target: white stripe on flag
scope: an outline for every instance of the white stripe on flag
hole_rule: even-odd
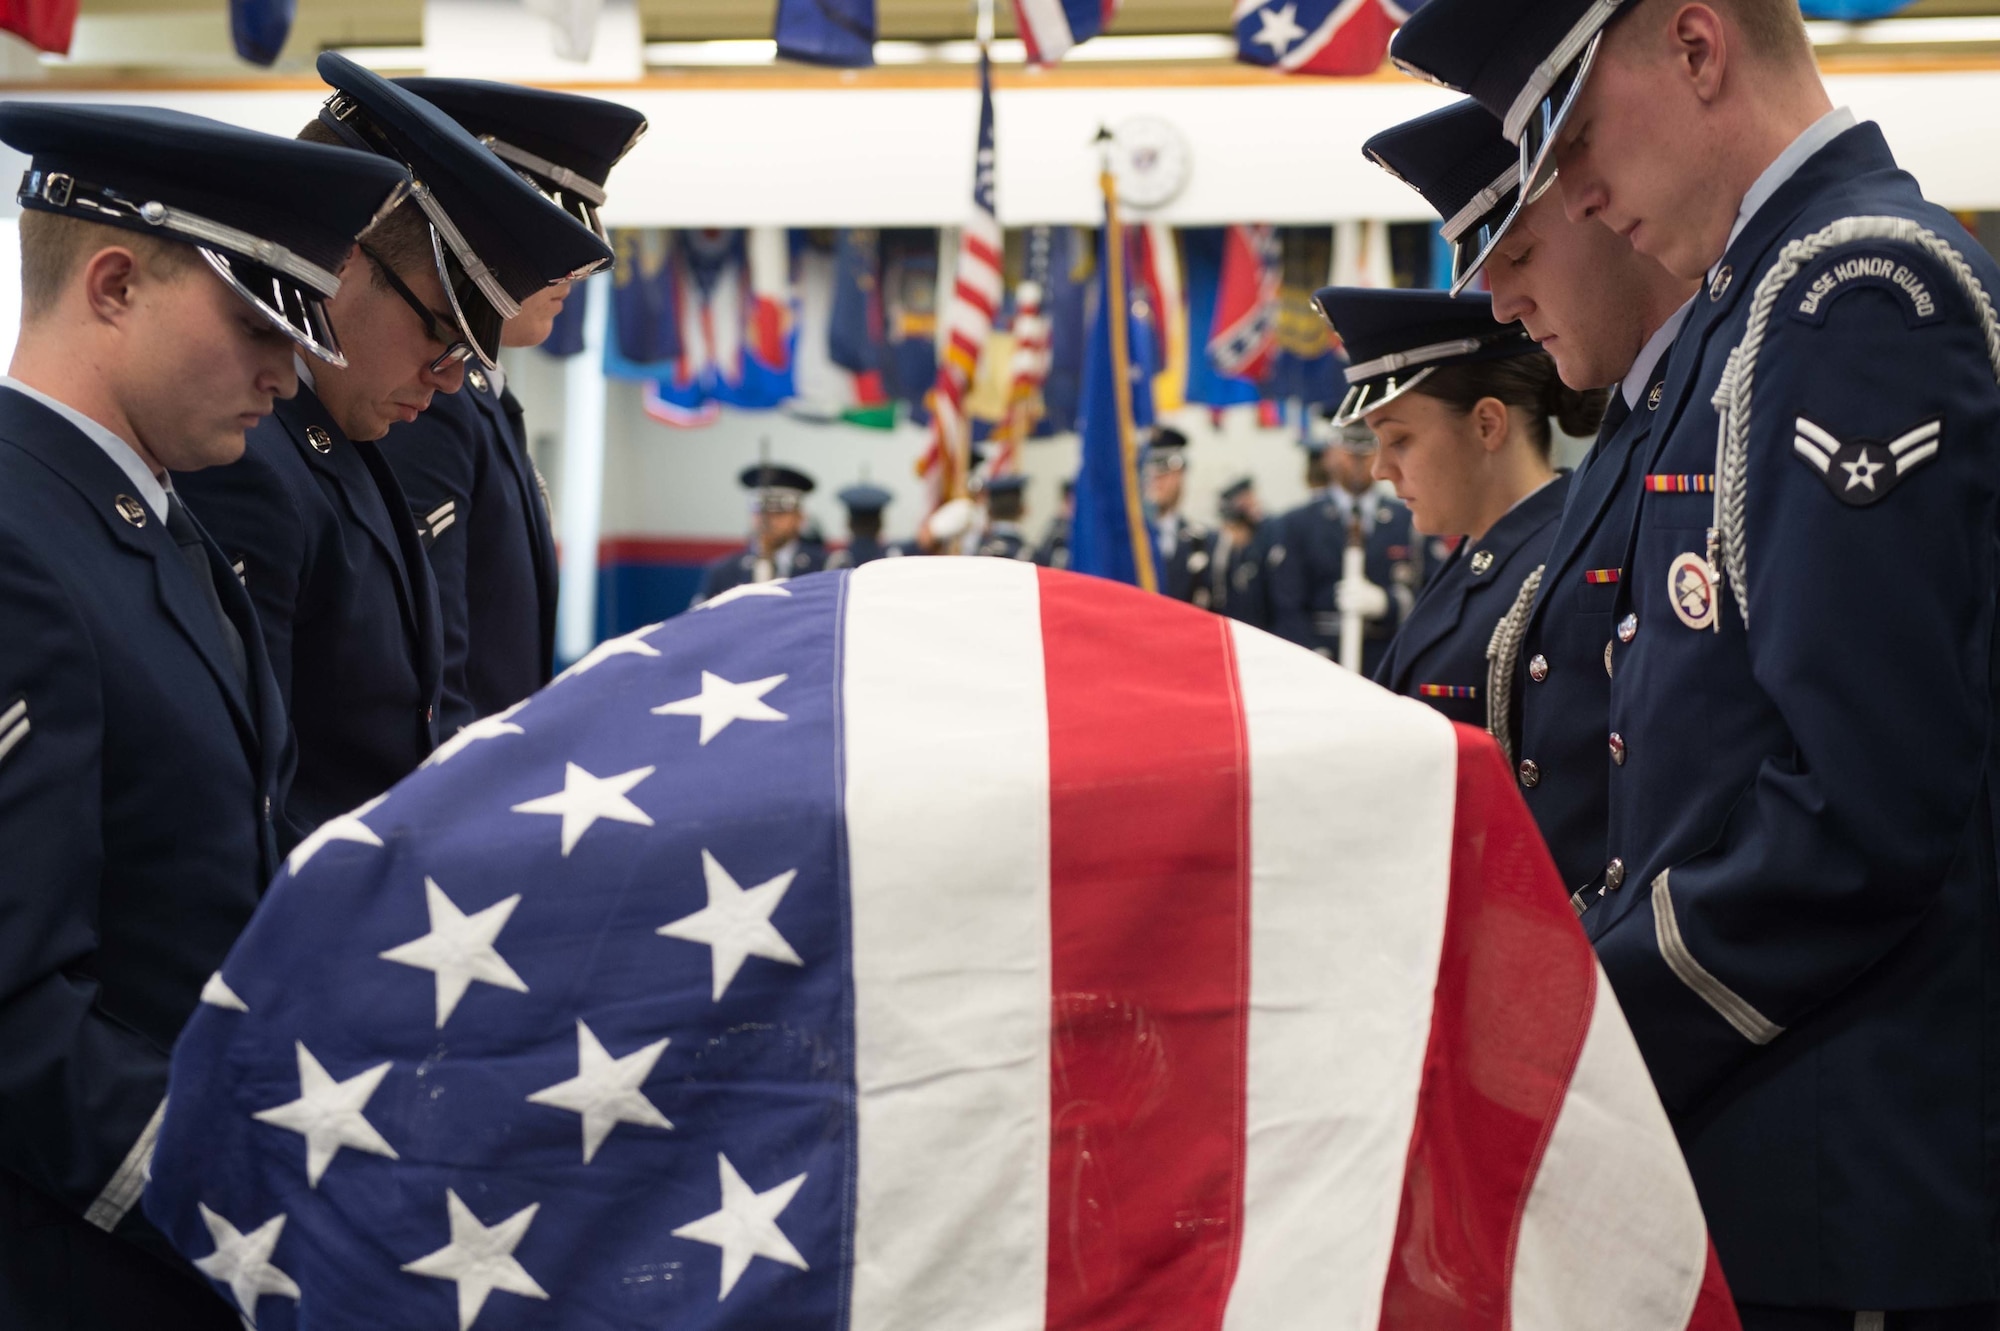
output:
[[[1032,30],[1034,46],[1045,63],[1057,63],[1076,43],[1066,13],[1060,0],[1016,0],[1018,19]]]
[[[844,632],[844,740],[855,1006],[858,1156],[851,1323],[855,1331],[978,1327],[983,1331],[1040,1331],[1045,1317],[1049,1150],[1050,993],[1048,728],[1036,569],[1011,560],[881,560],[849,575]]]
[[[1580,1326],[1618,1327],[1623,1331],[1679,1331],[1687,1326],[1706,1270],[1707,1234],[1701,1207],[1669,1123],[1607,980],[1598,967],[1591,1024],[1524,1211],[1510,1294],[1512,1325],[1521,1331]]]
[[[1251,1331],[1296,1324],[1358,1330],[1376,1327],[1401,1201],[1440,958],[1451,871],[1457,752],[1452,726],[1427,706],[1394,697],[1301,648],[1236,623],[1233,632],[1250,758],[1252,903],[1246,1162],[1242,1256],[1223,1325],[1230,1331]],[[1366,761],[1328,764],[1336,753],[1368,756]]]

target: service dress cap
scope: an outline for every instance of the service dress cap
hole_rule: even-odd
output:
[[[869,483],[857,483],[840,490],[837,496],[841,503],[853,514],[881,513],[893,499],[893,494],[886,488]]]
[[[613,166],[643,137],[649,125],[644,115],[630,107],[607,99],[483,80],[412,77],[393,81],[442,110],[567,213],[608,241],[599,210],[606,200],[605,185]]]
[[[337,366],[346,364],[323,306],[340,288],[337,274],[359,233],[407,187],[407,174],[393,162],[243,129],[176,111],[151,108],[10,101],[0,104],[0,139],[32,158],[16,196],[22,206],[192,245],[224,284],[308,352]]]
[[[1431,290],[1331,287],[1317,293],[1313,302],[1343,340],[1351,361],[1345,370],[1348,390],[1331,421],[1343,434],[1337,442],[1348,447],[1345,428],[1420,384],[1438,368],[1533,353],[1540,349],[1518,323],[1496,324],[1489,295],[1455,295]]]
[[[740,471],[738,481],[742,487],[753,492],[752,511],[777,512],[792,512],[799,508],[805,495],[815,490],[815,482],[809,475],[792,467],[775,464],[755,464]]]
[[[613,253],[602,239],[550,201],[439,108],[337,53],[325,51],[316,62],[321,77],[337,91],[321,109],[319,120],[351,147],[402,162],[413,176],[412,193],[430,225],[438,273],[471,352],[490,368],[496,366],[501,325],[520,311],[520,303],[550,283],[581,278],[610,265]]]
[[[1412,75],[1469,94],[1501,121],[1503,137],[1518,146],[1523,196],[1532,203],[1554,178],[1553,144],[1573,109],[1597,56],[1603,32],[1638,0],[1431,0],[1403,26],[1389,48],[1394,63]]]
[[[1364,156],[1420,193],[1442,220],[1440,235],[1452,248],[1452,294],[1458,293],[1473,279],[1519,214],[1519,154],[1503,137],[1499,121],[1472,98],[1381,131],[1363,145]]]
[[[1171,426],[1159,426],[1154,431],[1145,450],[1144,465],[1146,469],[1154,471],[1175,471],[1184,469],[1186,465],[1186,451],[1189,441],[1183,432]]]
[[[991,478],[986,481],[984,488],[988,494],[999,495],[1019,495],[1025,490],[1028,478],[1018,473],[1010,473],[1005,475]]]

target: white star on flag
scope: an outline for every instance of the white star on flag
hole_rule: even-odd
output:
[[[431,878],[425,877],[430,933],[377,955],[382,959],[435,972],[437,1026],[440,1030],[474,980],[525,994],[529,989],[492,945],[522,897],[518,893],[469,916],[460,911]]]
[[[742,889],[707,849],[702,850],[708,904],[704,909],[656,929],[659,935],[705,944],[711,948],[712,1001],[719,1001],[749,955],[799,966],[803,961],[769,920],[797,874],[792,869],[750,889]]]
[[[598,820],[604,818],[651,827],[654,820],[626,798],[626,793],[655,772],[653,765],[607,777],[596,777],[574,763],[566,763],[565,785],[562,791],[512,806],[512,812],[560,815],[562,819],[561,843],[562,855],[567,857],[579,839]]]
[[[248,1007],[223,979],[222,974],[218,971],[212,974],[199,995],[200,1002],[220,1008],[248,1013]]]
[[[526,733],[508,719],[527,703],[525,699],[502,711],[473,721],[442,742],[422,764],[425,768],[445,762],[476,741]]]
[[[198,1203],[198,1210],[216,1247],[214,1254],[194,1260],[195,1267],[211,1278],[228,1286],[243,1317],[254,1328],[257,1300],[265,1294],[299,1300],[302,1292],[292,1279],[269,1260],[282,1234],[287,1217],[281,1212],[246,1235],[205,1205]]]
[[[370,800],[347,813],[328,820],[308,834],[292,851],[286,861],[290,872],[295,877],[317,853],[332,841],[347,841],[379,847],[383,845],[380,837],[359,820],[384,802],[387,797],[386,793]]]
[[[614,656],[629,654],[652,657],[660,656],[658,650],[646,644],[642,639],[661,628],[661,623],[654,623],[617,638],[607,640],[596,645],[584,656],[558,675],[552,683],[566,680],[586,672]]]
[[[528,1101],[569,1111],[581,1115],[584,1164],[588,1164],[618,1122],[669,1129],[673,1124],[647,1099],[641,1088],[671,1040],[664,1038],[621,1058],[613,1058],[581,1019],[577,1021],[579,1075],[529,1095]]]
[[[306,1139],[308,1186],[314,1188],[341,1147],[345,1146],[397,1160],[395,1151],[362,1114],[365,1106],[393,1064],[385,1061],[344,1081],[335,1081],[300,1040],[295,1042],[300,1085],[300,1098],[283,1105],[254,1113],[252,1118],[300,1134]]]
[[[699,744],[703,746],[735,721],[785,721],[788,717],[762,701],[764,696],[787,679],[788,675],[782,674],[742,683],[733,683],[704,669],[701,674],[701,693],[653,708],[654,715],[698,716],[700,720]]]
[[[491,1291],[500,1290],[545,1301],[549,1296],[512,1255],[538,1212],[538,1202],[491,1226],[483,1226],[452,1189],[446,1189],[451,1237],[449,1245],[401,1267],[404,1271],[457,1283],[460,1331],[469,1331]]]
[[[1306,30],[1296,22],[1297,3],[1288,3],[1280,9],[1264,8],[1259,11],[1260,30],[1251,40],[1269,46],[1276,57],[1282,57],[1293,44],[1307,35]]]
[[[728,589],[705,601],[694,609],[701,610],[711,610],[739,599],[751,597],[790,597],[791,593],[783,585],[784,580],[774,580],[761,583],[744,583]]]
[[[721,1209],[673,1230],[672,1235],[719,1247],[722,1255],[721,1286],[717,1302],[726,1299],[754,1257],[762,1256],[806,1271],[811,1268],[775,1222],[809,1176],[802,1173],[760,1194],[749,1187],[725,1155],[718,1154],[721,1189]]]

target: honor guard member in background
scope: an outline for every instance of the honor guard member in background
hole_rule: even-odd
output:
[[[880,538],[884,510],[893,499],[892,493],[883,487],[864,482],[848,486],[836,494],[848,514],[849,539],[845,548],[830,555],[826,563],[827,569],[854,568],[884,557],[901,556],[906,552],[900,547],[885,544]]]
[[[415,420],[437,394],[459,389],[468,357],[492,364],[503,324],[539,289],[609,261],[610,250],[434,106],[331,52],[320,57],[319,72],[338,90],[301,137],[366,151],[410,168],[413,194],[361,236],[328,313],[348,352],[348,364],[305,373],[299,394],[251,433],[243,461],[186,478],[190,505],[242,569],[297,736],[300,760],[288,805],[298,835],[378,795],[420,763],[437,741],[442,646],[435,584],[407,499],[376,444],[393,425]]]
[[[697,607],[722,592],[744,584],[766,582],[821,571],[828,560],[823,546],[805,544],[801,538],[804,498],[816,487],[812,477],[792,467],[758,463],[739,473],[739,484],[751,492],[752,538],[743,550],[709,564],[693,606]]]
[[[1373,675],[1422,582],[1424,560],[1406,505],[1376,491],[1373,470],[1377,449],[1374,435],[1358,420],[1337,428],[1334,443],[1322,451],[1320,464],[1329,481],[1308,503],[1282,516],[1266,565],[1272,631],[1332,659],[1339,659],[1343,570],[1346,546],[1358,536],[1365,549],[1365,581],[1355,592],[1364,614],[1363,673]]]
[[[0,382],[0,870],[0,1327],[120,1330],[237,1327],[241,1322],[136,1209],[164,1102],[170,1048],[280,863],[275,826],[289,732],[251,605],[224,555],[183,505],[170,475],[235,461],[250,427],[296,387],[293,353],[339,359],[323,307],[354,236],[405,180],[398,167],[168,111],[13,102],[0,106],[0,138],[33,160],[20,188],[24,324],[8,377]]]
[[[409,502],[437,581],[443,644],[443,692],[440,733],[447,736],[478,717],[506,709],[549,681],[553,661],[558,569],[545,490],[528,451],[522,409],[498,367],[471,364],[458,393],[439,393],[418,420],[394,427],[380,446]],[[606,240],[598,212],[609,172],[646,131],[646,119],[630,107],[598,98],[477,80],[409,78],[396,83],[445,112],[556,205]],[[501,329],[502,346],[530,348],[546,340],[573,284],[558,280],[531,293]]]
[[[1075,477],[1065,477],[1061,485],[1061,506],[1058,515],[1051,521],[1036,552],[1035,562],[1043,567],[1068,568],[1070,536],[1074,513]]]
[[[1413,290],[1330,288],[1317,293],[1315,304],[1341,337],[1352,361],[1336,425],[1362,418],[1380,443],[1374,473],[1394,485],[1417,534],[1463,537],[1423,588],[1372,678],[1393,691],[1423,700],[1455,721],[1484,727],[1506,742],[1507,697],[1489,683],[1488,657],[1498,627],[1532,587],[1563,506],[1568,481],[1551,467],[1552,416],[1568,434],[1587,433],[1598,425],[1606,393],[1582,394],[1561,384],[1554,362],[1518,324],[1496,325],[1488,297]],[[1494,672],[1511,680],[1510,661]]]
[[[1231,617],[1261,629],[1270,626],[1265,568],[1274,523],[1266,520],[1250,477],[1242,477],[1224,489],[1219,497],[1221,525],[1211,560],[1211,607]]]
[[[1185,482],[1187,439],[1181,432],[1169,426],[1156,427],[1144,456],[1145,492],[1150,511],[1161,593],[1206,608],[1210,602],[1209,571],[1214,535],[1207,528],[1183,516],[1180,511]]]
[[[1600,876],[1607,858],[1609,678],[1603,667],[1626,542],[1644,478],[1636,460],[1657,415],[1651,390],[1696,283],[1673,275],[1594,220],[1569,220],[1554,189],[1516,211],[1519,152],[1502,137],[1500,121],[1472,99],[1379,133],[1364,145],[1365,155],[1418,190],[1445,220],[1445,239],[1454,246],[1454,284],[1460,288],[1484,272],[1498,322],[1519,322],[1552,356],[1563,381],[1575,389],[1617,385],[1596,442],[1575,475],[1531,602],[1517,601],[1492,666],[1513,660],[1512,715],[1502,740],[1516,764],[1516,779],[1571,892]],[[1509,682],[1498,672],[1490,680],[1497,703]]]
[[[1702,289],[1669,354],[1614,616],[1609,744],[1611,860],[1583,918],[1677,1130],[1746,1329],[1994,1326],[2000,1062],[2000,887],[1994,866],[1996,519],[2000,519],[2000,337],[1991,303],[2000,267],[1897,166],[1878,128],[1831,107],[1793,1],[1438,0],[1411,20],[1439,36],[1427,73],[1470,90],[1519,137],[1529,192],[1550,169],[1570,216],[1597,220]]]
[[[976,551],[978,555],[1031,561],[1035,555],[1023,528],[1026,477],[1017,473],[987,479],[981,492],[988,513],[984,532]]]

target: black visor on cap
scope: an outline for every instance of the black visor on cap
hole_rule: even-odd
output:
[[[444,244],[436,228],[431,227],[434,260],[453,315],[475,355],[489,370],[497,366],[505,317],[494,306],[451,249]]]
[[[1517,216],[1519,195],[1517,189],[1504,197],[1500,203],[1451,241],[1452,251],[1452,269],[1449,293],[1458,295],[1477,275]]]
[[[199,245],[196,250],[225,285],[250,305],[263,319],[315,357],[339,368],[348,364],[325,310],[325,298],[320,292],[291,277],[237,255]]]

